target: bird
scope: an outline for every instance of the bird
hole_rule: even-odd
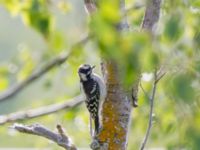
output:
[[[103,104],[105,100],[106,94],[106,86],[103,79],[98,75],[95,73],[93,73],[93,69],[96,67],[88,64],[83,64],[79,67],[78,72],[80,79],[81,86],[83,90],[84,94],[86,98],[85,103],[88,110],[91,118],[94,122],[95,128],[95,135],[99,134],[101,121],[100,120],[101,116],[100,112],[102,109]],[[89,125],[92,126],[92,124]]]

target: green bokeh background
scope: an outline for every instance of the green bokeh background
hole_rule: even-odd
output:
[[[93,39],[83,47],[75,51],[70,59],[60,66],[55,68],[30,85],[15,96],[7,100],[0,103],[0,115],[11,113],[16,111],[20,111],[65,101],[79,94],[80,90],[79,80],[77,74],[77,68],[80,64],[85,63],[93,64],[97,66],[95,72],[100,73],[100,64],[101,57],[112,58],[117,60],[121,67],[121,76],[124,85],[127,89],[136,78],[139,70],[145,73],[141,83],[146,92],[150,95],[152,88],[152,73],[154,69],[161,66],[168,72],[158,84],[155,100],[155,105],[153,121],[153,125],[147,146],[150,149],[157,148],[163,150],[200,150],[200,144],[200,68],[200,2],[197,0],[177,0],[163,1],[161,9],[160,19],[157,25],[155,39],[144,32],[140,32],[140,26],[145,9],[143,7],[136,10],[131,10],[128,14],[128,20],[131,29],[130,33],[119,34],[111,27],[120,19],[118,9],[109,0],[99,5],[100,11],[95,15],[93,20],[89,19],[84,9],[82,0],[61,0],[55,1],[33,0],[28,1],[12,0],[0,0],[0,94],[9,87],[25,79],[37,68],[41,67],[54,57],[67,50],[72,44],[77,42],[89,32],[89,31],[95,35]],[[26,124],[41,123],[54,130],[57,123],[62,124],[73,141],[78,147],[87,149],[91,140],[89,135],[88,118],[88,113],[84,104],[66,111],[61,111],[57,113],[21,122]],[[42,149],[49,148],[55,150],[61,148],[47,140],[39,137],[17,133],[9,128],[12,124],[0,125],[0,148],[35,148]],[[132,122],[130,126],[128,148],[130,150],[138,150],[145,134],[148,122],[149,102],[140,88],[139,93],[139,108],[132,110]],[[126,0],[127,7],[144,1],[136,1]]]

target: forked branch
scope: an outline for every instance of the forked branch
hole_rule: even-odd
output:
[[[155,28],[157,23],[159,20],[160,14],[161,0],[148,0],[147,3],[144,18],[142,24],[142,30],[145,30],[149,31],[153,36],[154,34]],[[159,75],[156,70],[154,74],[154,80],[152,94],[150,98],[146,92],[144,92],[145,94],[148,98],[150,102],[150,106],[149,121],[147,131],[141,146],[140,150],[143,150],[147,142],[150,132],[152,126],[152,122],[153,116],[152,117],[154,104],[154,99],[156,91],[156,86],[158,82],[165,74],[163,74]],[[143,87],[142,90],[144,91]]]
[[[149,118],[148,127],[146,133],[146,134],[142,143],[141,146],[140,150],[144,150],[146,144],[150,133],[151,127],[152,129],[153,115],[154,102],[156,91],[157,85],[160,80],[165,74],[166,73],[163,73],[155,71],[154,73],[154,77],[153,86],[152,93],[150,97],[149,96],[145,90],[143,88],[141,84],[140,84],[143,91],[146,97],[149,99],[150,103],[150,107]]]
[[[71,142],[69,137],[64,133],[64,130],[61,125],[57,125],[57,132],[54,132],[50,130],[44,126],[39,124],[34,124],[27,126],[28,125],[18,124],[14,124],[11,128],[16,130],[22,133],[30,134],[40,136],[50,140],[56,143],[60,146],[66,149],[67,150],[77,150],[76,146]]]

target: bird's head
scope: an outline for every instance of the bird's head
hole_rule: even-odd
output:
[[[90,79],[92,72],[92,71],[95,67],[96,66],[92,66],[88,64],[83,64],[79,67],[78,72],[79,76],[82,82],[83,81],[87,81],[89,77]]]

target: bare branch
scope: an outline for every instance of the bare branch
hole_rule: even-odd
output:
[[[90,13],[90,16],[93,12],[97,11],[97,7],[94,1],[92,0],[84,0],[84,2],[85,8],[89,15]]]
[[[155,28],[155,26],[159,19],[160,14],[160,10],[161,0],[151,0],[147,1],[147,4],[144,17],[142,24],[142,29],[148,30],[149,31],[153,33],[153,31]]]
[[[159,75],[158,77],[158,74],[156,70],[154,73],[154,80],[152,94],[150,98],[147,93],[145,91],[141,85],[141,87],[145,94],[148,98],[150,102],[150,107],[149,120],[148,127],[146,133],[146,134],[142,143],[140,150],[144,150],[144,148],[147,142],[150,132],[152,126],[153,116],[154,101],[155,97],[156,90],[158,81],[161,79]]]
[[[127,31],[129,28],[129,24],[128,24],[126,12],[127,12],[126,9],[125,0],[119,0],[120,7],[121,17],[122,17],[120,21],[117,26],[118,31],[121,31],[119,32],[123,31]]]
[[[160,13],[161,0],[149,0],[151,1],[147,1],[147,4],[144,17],[142,24],[142,29],[145,30],[146,30],[153,34],[157,23],[159,19]],[[158,77],[157,70],[156,70],[154,74],[154,80],[152,94],[150,98],[148,95],[147,96],[149,97],[150,105],[149,121],[147,131],[141,146],[140,150],[143,150],[147,142],[150,132],[152,126],[153,114],[154,101],[156,90],[156,86],[158,82],[164,75]]]
[[[156,83],[160,81],[166,74],[166,72],[163,73],[158,76],[156,82],[155,80]]]
[[[29,119],[38,117],[53,113],[63,110],[67,110],[67,109],[75,107],[82,103],[85,99],[84,96],[80,95],[70,100],[68,100],[62,103],[53,104],[51,105],[38,108],[26,111],[21,111],[13,113],[6,115],[0,115],[0,125],[2,125],[6,123],[15,121]]]
[[[74,144],[72,144],[69,138],[64,132],[63,127],[62,129],[61,125],[57,125],[57,127],[58,133],[52,131],[45,127],[45,126],[38,124],[28,125],[30,126],[19,124],[15,124],[10,128],[12,128],[18,131],[23,133],[35,135],[43,137],[48,139],[56,143],[60,146],[67,150],[77,150],[77,149]]]
[[[16,84],[8,89],[3,93],[1,93],[0,98],[0,102],[5,100],[16,95],[19,92],[36,80],[55,67],[60,65],[64,63],[68,58],[75,48],[86,43],[89,39],[91,37],[87,36],[86,36],[78,42],[73,45],[68,51],[67,49],[67,53],[63,54],[60,55],[55,58],[47,63],[46,65],[38,69],[39,68],[36,68],[37,70],[23,81],[19,83]]]
[[[166,71],[163,66],[162,66],[157,73],[157,78],[156,83],[159,82],[160,79],[164,77],[164,74],[165,76],[167,72]]]

